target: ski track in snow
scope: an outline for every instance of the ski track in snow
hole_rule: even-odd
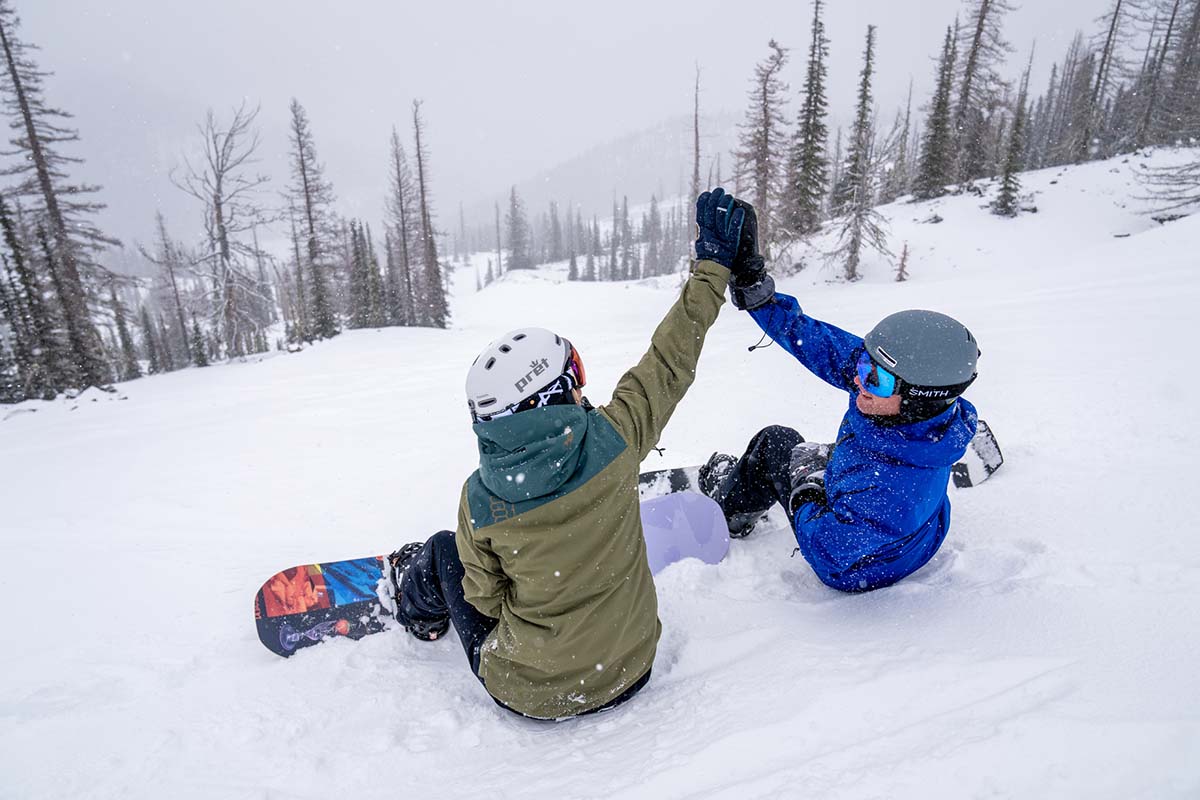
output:
[[[964,320],[982,343],[981,376],[968,394],[995,430],[1008,463],[983,486],[952,492],[953,529],[935,560],[898,586],[865,595],[843,595],[823,587],[800,557],[778,509],[719,566],[680,562],[657,579],[663,634],[650,685],[620,711],[557,724],[518,719],[495,706],[469,672],[457,639],[425,644],[394,630],[359,642],[335,641],[282,661],[257,642],[250,605],[261,581],[291,564],[383,553],[452,524],[462,482],[477,462],[461,388],[467,366],[485,343],[511,327],[542,325],[570,335],[587,361],[592,401],[603,403],[623,370],[637,361],[680,284],[677,275],[630,284],[564,284],[565,265],[512,276],[478,294],[473,291],[485,253],[455,274],[452,330],[353,331],[303,352],[144,379],[73,399],[0,410],[1,589],[11,599],[0,705],[0,798],[544,797],[549,798],[1007,797],[1190,798],[1200,796],[1200,691],[1195,617],[1200,610],[1200,535],[1190,503],[1198,438],[1189,413],[1200,386],[1190,353],[1200,292],[1200,216],[1161,226],[1149,219],[1131,171],[1145,156],[1026,174],[1040,211],[1007,221],[988,215],[974,195],[886,208],[895,251],[909,242],[912,281],[894,285],[888,264],[868,257],[862,282],[846,286],[817,264],[779,283],[813,315],[859,333],[900,307],[936,307]],[[777,347],[749,354],[759,330],[729,306],[709,335],[696,380],[646,468],[701,463],[713,449],[737,453],[760,427],[781,422],[816,440],[832,440],[847,400],[805,372]]]

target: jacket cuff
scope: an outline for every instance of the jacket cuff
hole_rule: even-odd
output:
[[[726,267],[716,262],[706,259],[702,259],[697,261],[693,262],[691,270],[692,274],[705,274],[718,279],[723,282],[727,282],[732,272]]]
[[[735,307],[742,310],[751,311],[767,304],[773,299],[775,292],[775,285],[772,277],[764,270],[759,278],[749,285],[739,285],[738,281],[734,280],[729,283],[730,293],[730,298]]]

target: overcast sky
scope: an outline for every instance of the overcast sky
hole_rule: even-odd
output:
[[[575,3],[559,0],[501,3],[265,0],[12,0],[23,20],[21,36],[40,46],[39,65],[56,73],[48,82],[48,100],[74,113],[83,141],[69,152],[87,159],[77,174],[104,186],[102,198],[110,207],[99,222],[128,242],[148,238],[156,208],[163,209],[176,236],[191,237],[199,230],[195,203],[171,185],[168,175],[195,137],[195,124],[210,106],[223,115],[244,98],[261,105],[262,167],[281,189],[287,178],[287,106],[292,95],[305,104],[342,213],[380,219],[390,127],[396,123],[408,142],[411,101],[423,99],[436,210],[450,222],[461,200],[472,203],[593,146],[689,111],[695,64],[702,68],[702,108],[741,112],[755,63],[764,57],[772,36],[793,52],[787,75],[795,95],[800,90],[812,3],[802,0]],[[879,25],[877,96],[883,111],[902,102],[912,75],[915,102],[924,103],[932,87],[933,62],[945,28],[961,8],[960,0],[831,2],[826,21],[831,44],[830,109],[848,118],[867,24]],[[1027,1],[1006,23],[1016,72],[1037,37],[1037,76],[1044,77],[1077,28],[1091,26],[1110,0]]]

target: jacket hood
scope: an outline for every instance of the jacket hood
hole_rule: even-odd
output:
[[[942,413],[929,419],[901,425],[880,425],[859,411],[855,402],[855,395],[851,392],[849,408],[846,419],[861,445],[898,462],[926,468],[948,468],[962,458],[977,429],[977,411],[971,403],[960,397]]]
[[[559,405],[531,409],[510,416],[474,424],[473,431],[477,437],[480,457],[479,476],[488,491],[508,502],[515,503],[553,493],[569,480],[578,468],[590,420],[585,409],[577,405]]]

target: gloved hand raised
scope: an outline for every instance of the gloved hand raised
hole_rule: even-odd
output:
[[[733,208],[744,212],[744,220],[740,239],[729,282],[731,299],[735,307],[744,310],[752,310],[768,303],[774,297],[774,281],[766,271],[764,260],[758,250],[758,238],[757,219],[755,211],[749,203],[735,199]]]
[[[697,258],[713,261],[732,270],[738,254],[746,213],[745,208],[735,207],[735,199],[719,187],[709,192],[704,192],[697,199],[696,210],[697,238],[695,244]]]

